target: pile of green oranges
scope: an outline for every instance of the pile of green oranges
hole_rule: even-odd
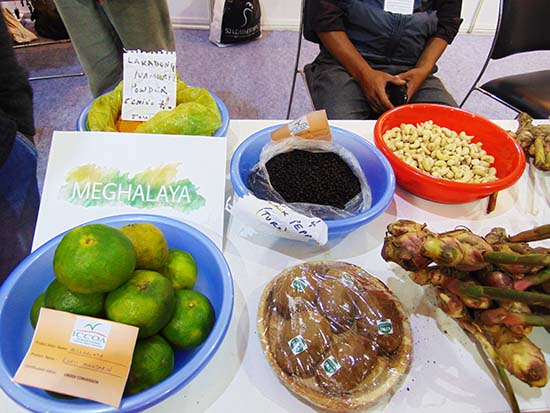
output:
[[[214,310],[208,297],[193,289],[197,278],[197,267],[193,256],[186,251],[169,247],[162,231],[152,223],[140,222],[117,228],[102,224],[89,224],[78,227],[66,233],[55,250],[53,265],[55,278],[43,293],[36,298],[30,311],[30,323],[35,327],[42,307],[83,315],[103,318],[139,327],[139,333],[125,390],[125,395],[136,394],[162,381],[172,373],[174,368],[174,349],[189,349],[200,345],[209,335],[215,320]]]

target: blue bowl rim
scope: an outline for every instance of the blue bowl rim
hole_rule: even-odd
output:
[[[342,234],[349,232],[370,221],[377,217],[385,211],[391,202],[395,192],[396,184],[394,172],[388,160],[376,146],[361,136],[340,127],[330,126],[330,130],[349,138],[360,144],[367,146],[370,150],[382,164],[387,173],[387,185],[386,190],[380,200],[374,204],[366,211],[351,217],[334,220],[326,220],[329,235]],[[247,146],[256,139],[262,139],[267,143],[270,138],[270,133],[285,124],[277,124],[262,129],[252,134],[238,145],[233,154],[230,164],[230,177],[235,193],[240,197],[251,194],[246,185],[240,178],[239,167],[243,153]]]
[[[80,412],[95,413],[118,412],[139,412],[158,403],[172,395],[191,381],[209,362],[221,345],[230,326],[234,303],[234,288],[231,270],[223,254],[215,244],[204,234],[189,224],[167,217],[149,214],[122,214],[97,219],[78,225],[79,226],[91,223],[101,223],[106,225],[139,222],[144,222],[168,224],[175,226],[191,234],[193,238],[198,239],[212,252],[218,265],[227,276],[223,278],[223,289],[225,299],[214,326],[208,338],[201,346],[197,354],[180,370],[185,373],[182,380],[181,375],[176,372],[153,387],[140,393],[123,398],[119,408],[91,401],[82,402],[80,398],[78,404],[53,399],[49,400],[27,390],[25,386],[15,383],[5,364],[4,360],[0,357],[0,386],[9,397],[20,405],[32,411],[41,412],[47,409],[58,412]],[[45,254],[48,250],[59,243],[68,230],[48,241],[27,257],[14,269],[0,288],[0,314],[4,309],[6,298],[16,283],[38,256]]]
[[[226,136],[229,128],[229,124],[230,118],[228,109],[224,102],[215,94],[209,91],[212,96],[216,102],[222,119],[222,125],[215,132],[212,136],[221,137]],[[76,126],[76,131],[87,131],[87,119],[89,110],[91,106],[95,99],[92,99],[82,110],[79,115],[77,119]]]

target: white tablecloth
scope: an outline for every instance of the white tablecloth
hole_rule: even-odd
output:
[[[291,241],[266,237],[251,239],[243,236],[243,227],[226,213],[224,246],[223,250],[232,270],[235,286],[235,305],[231,325],[225,340],[208,366],[189,384],[173,396],[147,411],[152,413],[171,412],[234,412],[291,413],[315,411],[289,393],[274,375],[262,352],[256,329],[256,313],[260,295],[266,283],[284,268],[306,261],[322,259],[346,261],[360,266],[385,282],[399,298],[410,315],[414,342],[413,362],[407,378],[388,404],[372,411],[437,413],[506,412],[510,409],[494,373],[476,347],[457,325],[436,307],[429,288],[418,286],[408,279],[407,273],[393,264],[386,263],[379,255],[386,226],[398,218],[405,218],[427,223],[432,231],[446,231],[463,224],[478,234],[485,234],[494,226],[504,226],[509,233],[515,233],[550,221],[550,176],[528,167],[519,182],[499,195],[496,210],[487,216],[487,199],[460,205],[445,205],[424,200],[398,188],[393,201],[383,215],[343,239],[332,241],[322,248]],[[533,389],[513,378],[512,382],[523,411],[540,411],[550,408],[550,388]],[[239,142],[258,130],[283,121],[231,120],[228,142],[229,159]],[[333,121],[333,125],[352,131],[372,141],[374,121]],[[550,338],[544,330],[537,328],[532,337],[550,359]],[[25,411],[0,391],[0,412],[19,413]],[[495,121],[506,129],[516,130],[516,121]],[[226,184],[227,196],[233,195],[229,177]]]

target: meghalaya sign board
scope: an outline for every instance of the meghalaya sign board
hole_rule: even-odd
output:
[[[175,218],[192,225],[207,235],[221,248],[222,244],[225,188],[226,139],[221,137],[210,137],[101,132],[55,132],[53,136],[33,245],[33,250],[61,232],[91,220],[112,215],[135,213],[155,214]]]

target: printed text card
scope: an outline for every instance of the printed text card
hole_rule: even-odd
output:
[[[64,394],[88,399],[119,407],[130,369],[134,347],[137,339],[138,328],[120,323],[43,308],[40,315],[30,347],[14,378],[15,382]]]

